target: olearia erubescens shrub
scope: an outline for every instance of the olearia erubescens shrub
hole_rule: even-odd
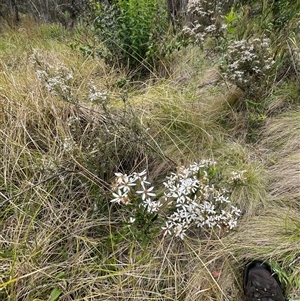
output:
[[[61,62],[57,63],[56,65],[52,65],[46,62],[45,58],[39,53],[36,50],[30,57],[30,61],[33,65],[35,69],[35,74],[41,85],[46,91],[52,95],[60,98],[69,102],[76,103],[78,102],[77,97],[78,83],[76,84],[76,79],[74,75],[74,71],[66,66]],[[88,84],[89,92],[85,95],[84,99],[94,104],[103,104],[107,103],[108,99],[108,92],[106,89],[102,90],[95,86],[91,79]]]
[[[222,1],[218,0],[192,0],[188,2],[187,8],[187,12],[190,16],[191,20],[192,21],[183,27],[183,32],[192,39],[193,43],[194,43],[202,47],[207,39],[210,38],[216,40],[223,38],[227,31],[227,25],[224,16],[229,12],[235,1],[233,0],[226,0]]]
[[[251,34],[248,38],[240,39],[235,34],[236,29],[234,22],[239,26],[239,15],[235,10],[234,6],[236,1],[193,0],[188,3],[188,11],[193,17],[191,23],[183,28],[183,32],[189,36],[194,43],[202,48],[209,39],[215,40],[216,44],[214,49],[220,52],[222,60],[221,59],[220,69],[225,80],[237,86],[245,92],[246,98],[258,98],[264,96],[268,93],[274,82],[276,74],[276,66],[274,58],[274,52],[272,49],[272,43],[270,39],[262,35],[258,35]]]
[[[255,97],[260,96],[264,93],[266,93],[273,83],[275,76],[275,71],[276,65],[273,58],[274,56],[272,52],[270,39],[263,37],[259,37],[255,38],[245,39],[230,42],[222,60],[221,67],[220,65],[224,78],[228,81],[234,84],[244,91],[248,97]]]
[[[195,228],[233,230],[237,225],[237,221],[241,214],[241,210],[232,204],[230,197],[231,193],[236,185],[245,184],[247,179],[244,176],[245,171],[236,172],[232,172],[226,181],[223,175],[221,180],[220,175],[216,168],[216,162],[209,160],[201,160],[200,162],[191,164],[187,167],[180,167],[176,173],[171,173],[169,177],[168,175],[159,190],[155,190],[154,186],[148,180],[146,171],[132,173],[128,175],[123,173],[116,173],[116,179],[112,186],[112,197],[111,202],[128,209],[127,214],[124,215],[124,222],[131,227],[139,227],[142,223],[144,229],[150,228],[153,223],[158,222],[160,226],[160,231],[163,237],[168,236],[172,236],[184,239],[188,234],[188,230]],[[218,183],[218,178],[222,183]],[[148,221],[149,225],[145,225]]]

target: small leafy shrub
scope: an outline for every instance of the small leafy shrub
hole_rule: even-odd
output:
[[[225,79],[242,89],[248,97],[253,98],[260,96],[268,91],[272,84],[275,76],[275,62],[273,59],[273,54],[270,45],[270,40],[267,38],[251,38],[253,39],[246,40],[232,41],[229,46],[224,56],[224,60],[221,66],[222,73]]]
[[[211,229],[216,227],[221,229],[231,230],[237,226],[237,220],[241,213],[237,207],[230,205],[230,193],[236,185],[245,183],[244,171],[232,173],[229,179],[221,184],[222,179],[216,168],[216,163],[210,160],[203,160],[198,163],[194,163],[187,167],[180,167],[177,173],[173,173],[167,177],[161,188],[156,192],[154,188],[147,178],[146,171],[138,173],[135,172],[129,175],[121,173],[116,173],[116,179],[112,186],[113,192],[113,198],[111,202],[129,208],[125,218],[125,223],[137,233],[141,233],[141,229],[148,230],[157,219],[162,226],[160,230],[163,236],[169,235],[183,239],[187,235],[187,231],[193,227],[206,228]]]
[[[93,10],[94,18],[93,25],[93,29],[95,33],[104,46],[99,50],[99,54],[105,58],[108,62],[115,63],[119,62],[124,66],[129,66],[132,70],[143,64],[147,67],[152,66],[158,55],[153,49],[159,49],[159,45],[163,44],[165,34],[169,25],[167,13],[163,1],[157,0],[119,0],[113,4],[107,5],[98,3],[94,3]]]
[[[29,58],[35,69],[38,84],[44,96],[67,102],[68,112],[60,120],[61,127],[59,132],[55,132],[56,124],[54,115],[49,113],[49,128],[53,129],[53,143],[58,149],[59,160],[49,162],[49,171],[57,170],[57,166],[61,158],[70,159],[70,154],[91,173],[102,179],[101,183],[106,187],[106,182],[110,183],[116,170],[123,169],[133,169],[137,163],[146,159],[154,163],[161,154],[156,153],[145,138],[145,130],[141,125],[130,105],[124,103],[124,107],[119,104],[117,109],[113,104],[111,93],[98,82],[94,82],[91,78],[87,83],[83,80],[70,68],[59,61],[54,64],[49,63],[42,53],[36,52]],[[43,139],[39,143],[43,149]],[[89,108],[95,105],[95,109]]]

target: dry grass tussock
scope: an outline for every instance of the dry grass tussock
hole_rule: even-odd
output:
[[[193,80],[181,81],[177,66],[169,80],[158,80],[132,93],[115,85],[125,76],[108,68],[100,61],[84,57],[62,45],[61,52],[38,43],[38,39],[22,54],[10,56],[8,50],[1,53],[3,71],[0,76],[0,170],[0,300],[59,300],[63,301],[80,300],[189,300],[217,301],[242,300],[241,277],[243,265],[248,259],[261,258],[278,265],[279,272],[287,284],[287,292],[299,297],[299,287],[294,286],[300,275],[295,263],[291,265],[298,256],[300,231],[298,217],[299,183],[297,179],[299,156],[299,112],[290,113],[271,119],[266,125],[261,143],[257,146],[249,146],[244,141],[233,139],[219,121],[228,114],[225,85],[209,85],[203,90],[198,87],[206,76],[205,69],[197,70],[199,56],[182,59],[182,65],[192,64],[187,68]],[[162,239],[161,232],[143,242],[134,239],[130,232],[122,223],[122,216],[127,212],[109,203],[111,196],[108,184],[113,180],[115,171],[130,172],[148,168],[151,178],[160,180],[178,164],[184,164],[204,158],[214,158],[227,174],[234,170],[246,170],[247,184],[234,191],[233,202],[244,211],[237,229],[230,233],[219,233],[194,230],[185,241],[169,238]],[[58,77],[68,90],[48,89],[45,78],[37,77],[36,70],[45,71],[48,81],[62,71],[64,76]],[[91,85],[99,91],[107,91],[107,98],[103,97],[95,104],[90,101]]]
[[[263,157],[266,163],[265,168],[265,176],[268,183],[266,193],[266,206],[258,211],[256,215],[248,219],[246,223],[241,223],[237,232],[233,235],[229,237],[228,243],[231,250],[235,252],[238,261],[249,260],[253,258],[262,259],[272,263],[277,270],[284,285],[292,300],[299,300],[299,287],[298,280],[300,276],[299,261],[299,232],[300,166],[300,153],[299,142],[300,130],[299,125],[300,120],[299,110],[284,113],[276,117],[270,118],[265,125],[260,143],[258,149],[264,153]]]
[[[300,192],[300,143],[299,139],[300,135],[300,114],[299,109],[291,112],[283,114],[278,117],[270,119],[266,126],[262,141],[262,146],[269,149],[267,153],[267,157],[270,162],[268,169],[270,177],[269,198],[272,200],[285,202],[287,206],[299,208]]]

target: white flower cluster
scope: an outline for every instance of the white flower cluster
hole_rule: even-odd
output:
[[[223,35],[223,32],[226,32],[226,25],[220,21],[222,20],[224,12],[224,7],[231,7],[235,1],[231,0],[216,1],[208,0],[190,0],[187,7],[187,11],[189,15],[193,16],[193,20],[191,24],[183,27],[183,33],[184,33],[193,39],[194,43],[203,46],[203,44],[208,37],[217,38]]]
[[[190,0],[188,3],[187,8],[187,12],[192,14],[195,15],[203,17],[211,17],[214,13],[213,7],[212,3],[209,3],[212,1],[200,0]]]
[[[147,187],[151,185],[151,183],[147,181],[146,170],[139,173],[135,172],[129,175],[121,173],[116,173],[116,178],[115,182],[112,187],[115,192],[113,194],[114,198],[110,202],[126,205],[132,204],[136,197],[138,196],[142,199],[138,206],[145,208],[146,212],[151,213],[157,212],[162,205],[160,201],[152,200],[156,195],[153,191],[154,187]],[[139,189],[133,189],[137,187]]]
[[[173,235],[182,239],[184,238],[188,229],[193,226],[211,228],[216,227],[229,229],[233,229],[237,224],[237,220],[241,213],[239,209],[234,206],[229,206],[230,200],[226,189],[218,189],[211,183],[210,172],[214,167],[216,163],[210,160],[203,160],[198,163],[193,163],[187,168],[181,167],[177,173],[173,173],[168,177],[164,183],[164,190],[162,200],[164,200],[166,209],[172,213],[168,215],[162,212],[161,208],[162,204],[159,200],[155,200],[156,194],[153,192],[154,188],[147,180],[146,171],[129,175],[121,173],[116,173],[116,179],[112,187],[114,191],[111,202],[126,205],[132,204],[138,200],[137,205],[144,208],[147,213],[158,213],[161,218],[163,218],[165,225],[162,229],[164,236],[169,235]],[[232,174],[232,177],[241,179],[244,172]],[[130,216],[129,223],[133,223],[136,219]],[[137,189],[138,185],[142,189]]]
[[[164,194],[166,200],[170,205],[175,203],[176,210],[167,218],[166,224],[163,230],[164,235],[171,234],[183,239],[186,234],[187,229],[194,225],[201,228],[205,227],[212,228],[216,226],[220,228],[224,227],[232,230],[237,224],[237,219],[242,212],[237,208],[232,205],[229,210],[225,210],[230,200],[226,193],[226,189],[217,189],[210,181],[208,170],[217,163],[208,160],[204,160],[199,163],[192,164],[187,168],[181,168],[177,173],[170,176],[164,184],[167,189]]]
[[[231,174],[230,181],[234,183],[243,183],[243,185],[246,181],[247,180],[245,176],[244,177],[244,172],[245,174],[246,170],[241,170],[243,171],[235,171],[231,172]]]
[[[266,88],[268,85],[268,81],[274,73],[275,62],[273,59],[273,55],[270,46],[270,41],[268,38],[256,39],[234,41],[228,46],[228,50],[224,57],[224,62],[221,66],[225,78],[230,81],[246,92],[251,90],[254,94],[263,87]],[[257,87],[252,87],[254,82]]]
[[[89,96],[89,100],[93,103],[99,103],[106,102],[108,98],[108,92],[104,90],[105,91],[102,91],[98,90],[95,86],[91,86]]]
[[[76,144],[74,140],[70,137],[65,137],[63,141],[62,146],[64,152],[69,153],[73,151],[77,145]]]
[[[49,92],[50,94],[60,96],[67,99],[67,100],[71,100],[73,96],[71,89],[73,79],[73,75],[70,69],[69,69],[62,65],[59,66],[55,68],[49,66],[44,70],[39,70],[41,69],[36,70],[36,74],[37,78],[41,81]]]
[[[194,15],[202,16],[202,17],[206,16],[210,16],[216,13],[222,14],[221,13],[223,12],[224,8],[224,7],[231,8],[235,2],[234,0],[189,0],[188,3],[187,9],[188,13],[190,13]]]

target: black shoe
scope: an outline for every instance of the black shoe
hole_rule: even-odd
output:
[[[258,261],[254,261],[246,265],[244,272],[244,292],[248,301],[285,301],[281,287],[279,281],[276,276],[268,265],[262,262]]]

